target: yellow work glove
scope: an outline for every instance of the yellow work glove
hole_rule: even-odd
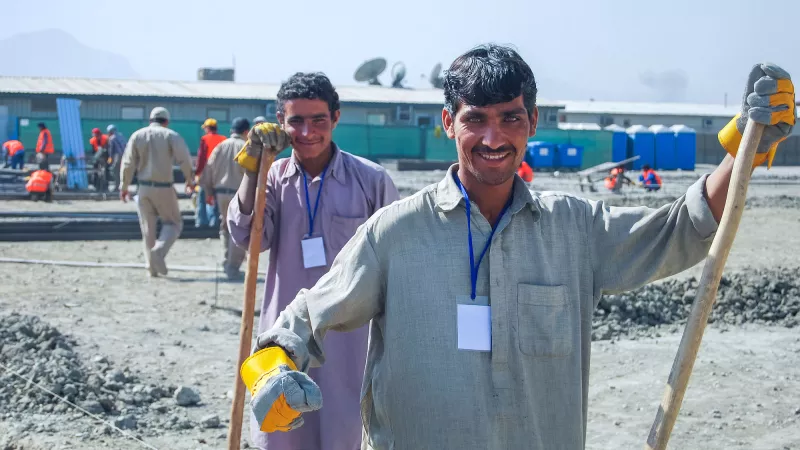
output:
[[[240,371],[242,380],[251,392],[251,410],[262,432],[289,431],[297,428],[303,425],[302,413],[320,409],[322,405],[321,391],[316,383],[305,373],[297,370],[296,365],[281,347],[271,346],[258,351],[249,357],[242,365]]]
[[[244,146],[235,157],[235,161],[247,171],[253,173],[257,173],[259,169],[259,165],[262,151],[266,149],[277,154],[289,147],[291,143],[288,134],[277,124],[264,122],[258,124],[251,129],[248,134],[248,139]]]
[[[759,144],[753,167],[759,166],[766,161],[771,166],[779,143],[786,139],[791,133],[796,120],[795,99],[794,87],[788,72],[773,64],[765,63],[754,66],[749,75],[740,111],[718,134],[719,142],[728,153],[735,157],[742,138],[748,118],[752,118],[756,122],[766,125]]]

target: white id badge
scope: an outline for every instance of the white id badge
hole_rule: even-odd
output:
[[[458,344],[458,350],[487,351],[491,351],[491,306],[481,305],[477,305],[457,304]]]
[[[327,264],[324,246],[322,237],[317,237],[313,238],[308,238],[301,241],[303,257],[304,268],[310,268],[324,266]]]

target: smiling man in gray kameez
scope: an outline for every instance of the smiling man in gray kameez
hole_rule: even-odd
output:
[[[592,314],[602,294],[633,289],[692,267],[706,256],[724,208],[733,159],[729,154],[713,173],[701,176],[680,199],[660,208],[616,207],[557,192],[531,193],[515,172],[537,124],[536,86],[531,68],[512,49],[490,45],[471,50],[454,61],[444,79],[443,127],[456,143],[459,157],[442,181],[378,211],[358,231],[338,255],[329,272],[311,289],[301,290],[272,328],[258,337],[256,348],[276,346],[286,351],[302,373],[324,362],[324,339],[327,332],[353,330],[371,321],[369,351],[362,391],[363,449],[502,449],[577,450],[585,447]],[[790,107],[794,125],[794,104],[770,107],[770,96],[791,85],[787,74],[774,66],[756,66],[751,77],[742,109],[742,117],[769,122]],[[282,377],[270,384],[270,398],[285,396],[286,402],[268,403],[283,417],[282,407],[302,412],[317,407],[318,389],[308,378],[283,366],[273,377]],[[768,125],[760,146],[761,162],[792,126]],[[731,135],[719,136],[724,147],[734,154]]]

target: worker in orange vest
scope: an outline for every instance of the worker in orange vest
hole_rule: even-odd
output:
[[[54,144],[51,132],[50,131],[43,122],[38,123],[38,127],[40,130],[35,151],[44,155],[44,162],[48,163],[49,154],[51,156],[54,152]]]
[[[9,140],[3,144],[2,149],[6,159],[6,162],[3,168],[22,169],[24,165],[24,146],[19,140]]]
[[[219,213],[217,204],[208,205],[205,197],[206,193],[204,189],[199,183],[199,179],[206,165],[209,158],[216,147],[223,141],[227,139],[224,135],[218,134],[217,130],[218,124],[216,119],[209,118],[201,125],[206,134],[201,137],[200,144],[198,151],[195,173],[195,181],[197,185],[196,211],[195,224],[196,228],[207,227],[218,227]]]
[[[517,171],[517,174],[527,183],[532,182],[534,178],[534,174],[532,168],[523,160],[520,166]]]
[[[52,202],[53,182],[53,174],[48,170],[49,168],[45,158],[39,158],[41,161],[39,165],[39,170],[32,173],[30,177],[27,177],[26,190],[29,194],[32,201],[37,201],[43,198],[45,202]]]
[[[621,167],[614,167],[610,172],[609,176],[606,177],[604,181],[604,185],[609,191],[617,192],[626,184],[630,185],[634,183],[624,174],[624,169]]]
[[[640,183],[642,184],[647,191],[658,191],[662,185],[662,181],[660,176],[648,165],[642,165],[642,173],[639,178]]]
[[[93,153],[97,153],[99,148],[107,149],[108,143],[108,137],[104,134],[103,134],[99,128],[94,128],[92,131],[92,137],[89,142],[93,149]]]

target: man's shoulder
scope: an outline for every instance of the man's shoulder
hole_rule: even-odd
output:
[[[590,208],[592,204],[591,200],[581,197],[571,193],[560,191],[537,191],[532,193],[534,200],[538,205],[543,213],[557,215],[567,213],[571,214],[578,213],[582,214],[587,210],[584,208]]]
[[[425,218],[436,214],[435,207],[435,196],[436,184],[432,184],[409,196],[395,201],[381,208],[370,217],[367,222],[369,228],[381,234],[392,231],[395,227],[408,228],[424,222]]]
[[[362,173],[368,176],[373,176],[377,178],[381,178],[388,175],[386,170],[383,166],[368,159],[350,153],[340,148],[340,156],[344,159],[345,166],[356,170],[357,172]]]

